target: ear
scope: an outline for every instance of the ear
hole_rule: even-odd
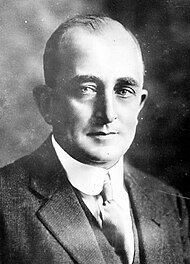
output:
[[[144,89],[142,89],[141,94],[140,107],[140,111],[142,109],[146,100],[148,96],[148,91]]]
[[[33,90],[33,95],[37,104],[39,110],[41,114],[46,122],[47,123],[51,125],[52,123],[52,97],[53,93],[52,88],[51,88],[46,85],[38,85],[40,86],[36,86]]]

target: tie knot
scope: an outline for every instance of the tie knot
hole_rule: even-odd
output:
[[[109,172],[108,172],[105,177],[103,185],[103,189],[101,193],[103,199],[103,203],[104,205],[106,201],[109,202],[112,200],[113,200],[113,196],[112,189],[111,181],[110,177]]]

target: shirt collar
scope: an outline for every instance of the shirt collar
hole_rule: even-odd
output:
[[[52,134],[52,143],[56,153],[61,163],[66,170],[68,179],[73,186],[80,191],[86,194],[91,195],[98,195],[102,190],[105,177],[109,171],[102,168],[89,165],[80,162],[72,158],[69,154],[65,152],[57,142]],[[123,156],[113,167],[109,169],[110,178],[112,183],[113,192],[114,194],[114,189],[123,188]]]

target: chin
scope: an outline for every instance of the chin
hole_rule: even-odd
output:
[[[106,165],[102,167],[104,167],[107,165],[105,164],[111,165],[111,166],[115,164],[121,157],[125,153],[122,151],[117,151],[116,153],[116,147],[111,148],[105,148],[105,147],[102,149],[100,149],[96,151],[90,151],[87,153],[92,165],[95,164],[100,166],[102,165]]]

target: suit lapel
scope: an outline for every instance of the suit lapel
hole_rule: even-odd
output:
[[[105,263],[94,234],[86,216],[80,205],[80,204],[72,188],[69,183],[65,180],[62,186],[51,198],[43,207],[41,207],[37,214],[39,218],[46,227],[73,258],[79,263],[90,263],[94,264]]]
[[[131,203],[131,206],[133,209],[134,218],[138,233],[139,245],[139,255],[141,263],[147,264],[152,262],[148,262],[147,258],[148,258],[152,255],[155,250],[155,246],[156,244],[158,246],[156,250],[160,249],[159,248],[160,232],[161,227],[160,224],[160,217],[156,215],[156,208],[154,208],[154,206],[147,197],[138,186],[131,182],[131,183],[128,187],[129,194]]]
[[[170,264],[168,263],[176,264],[180,263],[180,253],[176,252],[175,251],[168,242],[172,242],[169,237],[169,233],[172,233],[172,229],[176,223],[176,219],[172,218],[173,212],[165,205],[163,203],[158,197],[161,197],[161,195],[151,193],[150,190],[146,189],[145,188],[138,179],[141,175],[138,177],[133,174],[127,173],[125,176],[125,180],[127,188],[129,193],[131,204],[138,233],[139,243],[140,263],[149,264],[155,263],[164,264]],[[174,244],[176,244],[175,237],[173,239]],[[172,227],[172,220],[174,225]],[[171,225],[171,231],[169,229]],[[176,237],[177,240],[177,234]]]
[[[67,179],[66,174],[56,155],[51,142],[50,136],[45,143],[36,151],[33,154],[27,161],[25,165],[30,177],[30,182],[29,189],[39,198],[41,198],[42,204],[40,208],[37,212],[37,216],[42,223],[64,248],[77,263],[105,264],[102,254],[88,220],[78,200],[75,193]]]

